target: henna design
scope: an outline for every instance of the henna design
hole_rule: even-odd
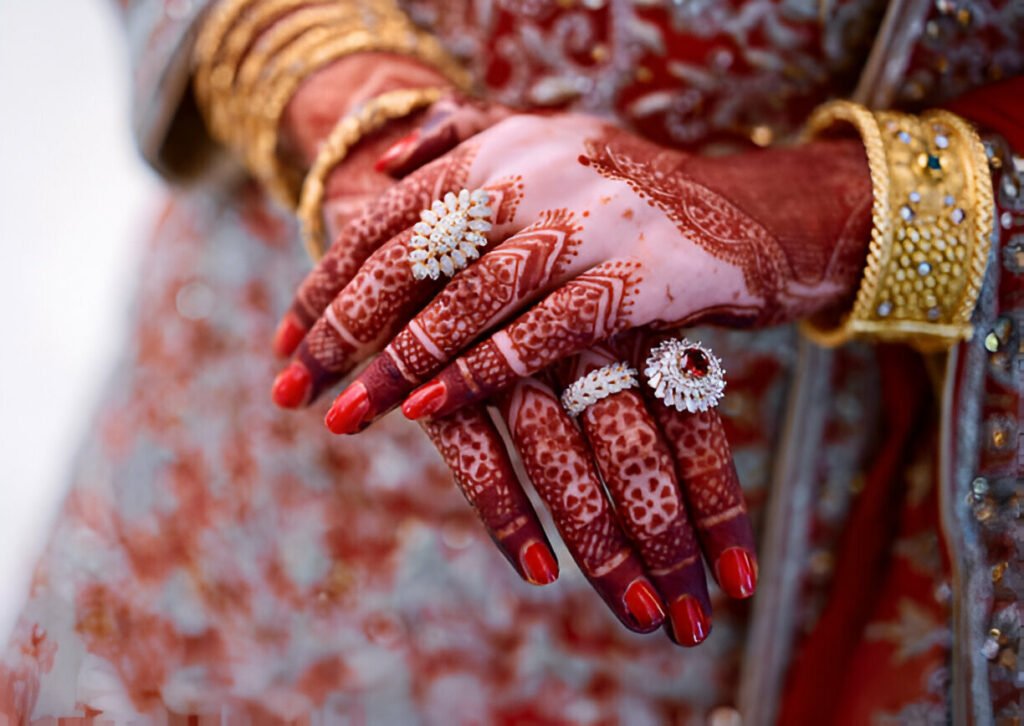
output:
[[[632,261],[610,261],[597,266],[560,288],[508,326],[449,365],[435,378],[446,387],[446,398],[434,413],[443,415],[469,403],[480,400],[508,386],[518,378],[531,375],[549,365],[629,326],[633,295],[642,280],[639,263]]]
[[[412,231],[406,229],[372,253],[328,307],[313,327],[296,354],[311,374],[310,402],[327,387],[354,368],[359,361],[396,333],[408,318],[436,293],[444,282],[414,279],[408,259],[408,241]],[[521,193],[521,184],[513,178],[487,186],[493,195],[492,203],[496,216],[508,222],[513,218]]]
[[[675,459],[691,511],[709,562],[715,562],[724,550],[736,546],[754,552],[754,537],[743,494],[736,473],[728,441],[718,412],[713,410],[696,414],[682,413],[652,401],[652,410]]]
[[[695,536],[686,515],[681,492],[677,486],[673,462],[638,394],[633,391],[622,391],[590,406],[580,417],[599,468],[629,534],[653,575],[695,562],[699,558]]]
[[[519,451],[525,453],[524,465],[534,487],[548,506],[555,522],[585,574],[592,576],[605,572],[629,549],[625,540],[619,536],[611,510],[602,492],[597,474],[583,441],[570,422],[561,415],[556,402],[539,383],[527,380],[517,387],[503,408],[513,437]]]
[[[411,226],[417,221],[420,212],[446,191],[466,186],[471,166],[476,154],[476,146],[464,144],[448,155],[424,167],[390,188],[368,205],[363,213],[346,225],[323,258],[303,281],[292,306],[292,312],[305,327],[309,327],[356,274],[366,258],[380,245]]]
[[[670,631],[676,641],[690,645],[703,639],[694,640],[692,618],[680,617],[682,611],[690,612],[695,605],[686,605],[685,598],[690,597],[698,601],[703,620],[702,631],[705,636],[711,608],[700,550],[677,479],[676,468],[668,448],[637,390],[625,390],[607,397],[588,407],[579,419],[599,470],[617,510],[618,517],[642,558],[652,579],[673,612]],[[623,359],[612,346],[599,345],[580,355],[572,365],[562,366],[560,381],[567,384],[599,367]],[[640,337],[627,332],[628,339]]]
[[[571,212],[562,209],[541,213],[540,219],[483,256],[481,260],[456,276],[430,304],[406,326],[358,378],[371,394],[371,417],[385,413],[400,402],[412,387],[431,375],[475,338],[512,312],[532,295],[564,280],[576,256],[580,241],[577,235],[582,229]]]
[[[549,547],[547,539],[532,507],[517,479],[499,435],[482,407],[467,407],[450,416],[423,424],[424,429],[452,472],[459,487],[500,549],[522,576],[526,577],[522,569],[521,552],[533,542],[540,542]]]
[[[862,150],[848,144],[809,144],[802,148],[738,155],[727,160],[690,156],[663,148],[608,125],[599,138],[585,141],[586,155],[579,160],[606,178],[622,181],[651,206],[661,211],[685,236],[713,256],[741,269],[748,292],[763,303],[756,322],[769,323],[806,315],[842,301],[855,286],[865,256],[870,226],[870,182]],[[797,170],[780,184],[779,169]]]
[[[530,480],[550,511],[563,540],[582,571],[611,609],[626,626],[634,630],[638,627],[626,610],[623,600],[625,589],[644,572],[640,562],[620,528],[606,499],[589,453],[579,431],[564,412],[551,390],[535,379],[526,379],[499,399],[501,409]]]

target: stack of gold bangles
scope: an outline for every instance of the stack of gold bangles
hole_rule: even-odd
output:
[[[993,191],[986,155],[980,137],[966,121],[946,111],[929,111],[920,116],[886,111],[874,112],[851,102],[837,101],[819,107],[808,122],[807,136],[817,136],[841,124],[853,125],[865,145],[873,189],[872,232],[865,272],[852,309],[836,327],[828,328],[813,322],[805,323],[804,333],[821,344],[832,346],[857,338],[906,342],[923,351],[943,350],[972,336],[971,319],[985,275],[993,228]]]
[[[411,56],[437,69],[458,87],[467,87],[467,76],[433,36],[416,28],[393,0],[219,0],[203,24],[194,53],[194,91],[213,137],[231,148],[277,199],[293,209],[298,207],[303,174],[284,163],[279,155],[278,134],[282,114],[305,78],[342,57],[359,52],[390,52]],[[352,112],[351,118],[343,119],[322,152],[337,164],[356,141],[391,119],[399,118],[438,99],[438,89],[407,89],[382,95]],[[331,167],[318,162],[313,169],[320,176],[311,185],[322,192],[323,178]]]

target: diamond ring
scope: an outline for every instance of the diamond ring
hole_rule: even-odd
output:
[[[722,397],[725,386],[724,373],[719,359],[705,346],[685,339],[669,339],[655,346],[651,351],[644,371],[648,384],[658,399],[679,411],[702,412],[717,406]]]
[[[430,279],[437,280],[441,274],[450,277],[480,256],[479,249],[487,244],[486,233],[492,229],[489,193],[482,189],[471,191],[464,189],[457,194],[449,192],[442,199],[434,201],[430,208],[421,212],[419,221],[413,227],[408,259],[412,265],[412,273],[416,280]]]
[[[617,362],[594,370],[576,380],[562,392],[561,404],[569,414],[574,417],[582,413],[585,409],[601,400],[621,391],[638,386],[638,371],[622,362]]]

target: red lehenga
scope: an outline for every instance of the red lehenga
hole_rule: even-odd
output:
[[[751,607],[716,597],[714,634],[691,651],[623,631],[571,567],[553,588],[524,586],[491,547],[421,431],[394,416],[357,439],[333,439],[323,431],[318,410],[284,414],[265,400],[274,369],[267,342],[306,266],[291,223],[251,184],[220,170],[173,192],[148,248],[131,341],[76,465],[72,486],[0,667],[0,713],[18,722],[77,716],[141,722],[190,715],[244,721],[308,720],[329,723],[695,723],[739,709],[745,723],[936,723],[1022,719],[1019,597],[1024,594],[1019,489],[1024,480],[1024,360],[1021,356],[1024,188],[1007,155],[999,188],[999,244],[978,314],[978,336],[953,352],[947,371],[904,348],[855,345],[829,354],[801,342],[792,326],[753,332],[700,330],[730,370],[729,394],[722,409],[742,482],[760,530],[761,588]],[[938,105],[1024,69],[1024,13],[1012,2],[834,0],[791,2],[476,0],[408,0],[406,10],[472,68],[490,98],[527,108],[571,108],[605,115],[664,144],[705,149],[772,143],[790,137],[816,103],[841,95],[878,107]],[[168,175],[182,173],[206,140],[175,119],[186,89],[189,47],[205,1],[122,0],[135,58],[137,139],[150,160]],[[1023,148],[1019,82],[1015,94],[989,90],[954,102],[954,109]]]

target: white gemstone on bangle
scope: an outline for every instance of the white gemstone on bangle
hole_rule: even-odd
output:
[[[561,403],[570,416],[577,416],[590,406],[616,393],[633,388],[638,386],[638,371],[623,362],[617,362],[594,370],[578,379],[564,390],[561,397]]]
[[[487,244],[486,234],[492,227],[490,220],[493,213],[488,204],[490,200],[487,192],[481,188],[471,192],[463,188],[457,195],[449,191],[443,199],[434,201],[429,209],[422,210],[419,221],[413,227],[414,233],[409,242],[409,258],[414,278],[418,280],[430,279],[437,280],[442,274],[449,278],[480,256],[479,249]]]

